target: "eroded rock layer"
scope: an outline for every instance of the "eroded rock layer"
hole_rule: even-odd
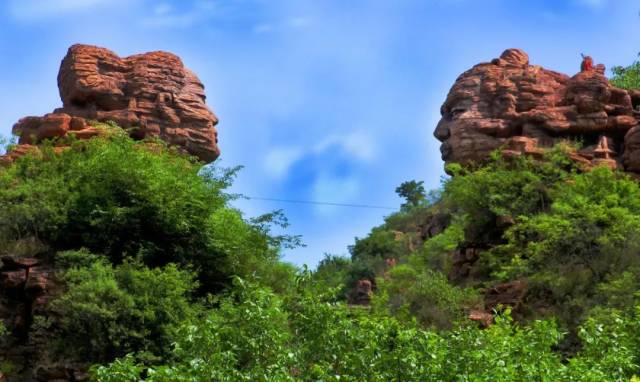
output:
[[[195,74],[185,67],[178,56],[165,52],[153,52],[121,58],[107,49],[85,45],[72,45],[62,61],[58,76],[58,84],[63,106],[42,117],[24,117],[13,126],[13,133],[20,137],[19,144],[29,145],[36,144],[45,139],[74,135],[81,140],[100,134],[100,130],[92,127],[87,121],[113,121],[127,130],[134,138],[157,137],[169,143],[183,148],[207,163],[214,160],[221,154],[217,145],[216,117],[205,103],[204,87]]]
[[[573,154],[573,159],[586,165],[604,165],[640,174],[640,130],[638,123],[640,100],[640,91],[629,91],[612,86],[604,75],[605,69],[603,65],[594,65],[590,56],[583,59],[580,72],[572,77],[534,65],[530,65],[528,55],[520,49],[508,49],[491,62],[478,64],[458,77],[441,108],[442,117],[433,134],[442,142],[441,149],[442,159],[447,163],[483,162],[493,150],[500,149],[507,155],[518,155],[525,153],[536,156],[541,154],[542,148],[551,146],[561,140],[580,141],[583,147]]]

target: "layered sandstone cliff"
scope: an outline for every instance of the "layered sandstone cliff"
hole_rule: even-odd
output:
[[[486,159],[493,150],[500,149],[507,155],[531,154],[539,156],[542,148],[550,147],[560,140],[579,141],[583,147],[572,155],[575,160],[588,166],[603,164],[640,175],[640,130],[638,124],[640,101],[640,91],[620,89],[611,85],[605,76],[604,65],[594,65],[590,57],[584,57],[580,72],[571,77],[536,65],[530,65],[528,55],[520,49],[508,49],[499,57],[490,62],[476,65],[459,76],[450,91],[441,109],[442,117],[433,134],[442,142],[441,151],[443,160],[447,163],[459,163],[480,162]]]
[[[91,126],[90,121],[113,121],[128,131],[133,138],[157,137],[170,144],[178,146],[205,162],[216,160],[220,153],[217,143],[217,132],[215,128],[218,120],[205,103],[204,87],[195,74],[185,67],[178,56],[165,52],[153,52],[121,58],[107,49],[86,45],[73,45],[69,49],[61,64],[58,76],[58,86],[63,106],[44,116],[23,118],[13,126],[13,133],[20,136],[18,153],[46,139],[64,137],[72,135],[79,139],[85,139],[101,134],[101,130]],[[14,159],[11,155],[3,159],[10,161]]]

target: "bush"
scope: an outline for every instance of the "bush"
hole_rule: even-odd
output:
[[[629,380],[638,369],[638,321],[635,315],[614,315],[607,318],[593,318],[580,330],[586,346],[577,356],[564,360],[552,350],[563,336],[552,321],[536,321],[525,327],[511,322],[508,311],[497,317],[494,325],[483,331],[471,326],[440,333],[409,326],[391,317],[366,314],[364,309],[352,309],[340,304],[327,303],[323,297],[308,293],[302,280],[298,293],[283,301],[268,290],[245,282],[237,282],[237,291],[220,300],[220,308],[211,312],[207,320],[185,326],[178,332],[171,362],[144,370],[132,357],[125,357],[107,366],[94,367],[92,374],[97,381],[136,381],[142,379],[150,381],[237,381],[241,380],[262,381],[483,381],[576,381]]]
[[[335,290],[337,299],[346,300],[348,296],[347,284],[350,272],[352,271],[352,261],[347,257],[325,254],[325,256],[319,263],[315,271],[313,272],[311,277],[313,281],[308,287],[320,294],[325,293],[329,290]]]
[[[562,307],[559,313],[563,319],[575,322],[587,310],[597,302],[595,296],[598,290],[605,292],[612,287],[617,287],[618,292],[622,292],[621,283],[610,283],[628,269],[640,266],[640,258],[636,255],[640,249],[640,189],[636,182],[621,174],[617,174],[606,168],[598,168],[588,172],[572,176],[570,181],[556,184],[550,193],[552,201],[547,212],[519,218],[519,223],[510,228],[505,235],[507,243],[494,247],[486,256],[492,256],[494,275],[499,278],[526,278],[552,292],[554,302]],[[639,285],[629,278],[625,292],[627,301],[633,301],[633,294]],[[618,294],[617,299],[625,298]]]
[[[256,270],[254,264],[264,264],[258,272],[268,272],[269,266],[277,261],[279,241],[273,240],[265,229],[269,222],[269,215],[258,224],[245,221],[240,212],[227,206],[230,196],[223,192],[230,184],[236,170],[219,170],[211,166],[206,167],[159,142],[136,142],[121,134],[114,134],[109,137],[73,142],[68,150],[56,154],[53,147],[44,146],[41,154],[27,155],[8,168],[0,170],[0,241],[5,247],[16,240],[36,237],[54,251],[75,250],[86,248],[93,253],[105,255],[115,265],[128,257],[140,256],[145,264],[152,267],[174,263],[193,266],[198,273],[203,292],[217,291],[228,285],[231,276],[237,274],[247,277]]]
[[[402,321],[411,322],[415,317],[423,327],[430,327],[438,329],[449,329],[460,324],[466,319],[466,312],[473,308],[482,308],[481,298],[474,290],[457,287],[450,284],[445,276],[441,273],[425,269],[421,265],[417,267],[407,264],[403,264],[390,269],[383,277],[379,277],[377,283],[378,288],[374,304],[380,309],[387,309]]]
[[[527,216],[547,209],[550,202],[550,190],[556,185],[569,178],[576,171],[564,153],[564,146],[559,146],[545,154],[546,160],[540,162],[524,156],[505,160],[496,153],[488,165],[475,169],[454,169],[454,176],[444,184],[443,201],[458,220],[465,221],[465,240],[478,243],[492,241],[501,235],[501,230],[496,225],[496,218],[501,217],[511,218],[516,220],[521,216]]]
[[[609,80],[614,86],[626,89],[636,89],[640,88],[640,61],[636,60],[630,65],[626,67],[620,66],[613,66],[611,70],[613,75]]]
[[[286,325],[288,316],[282,309],[282,300],[267,289],[259,288],[238,278],[235,283],[236,289],[225,297],[219,300],[219,308],[210,312],[204,320],[183,325],[176,336],[172,357],[176,362],[154,368],[148,372],[149,380],[166,381],[245,381],[293,380],[289,374],[289,367],[292,357],[286,345],[291,338]],[[129,357],[115,362],[109,369],[97,368],[94,371],[97,380],[103,381],[116,380],[138,380],[141,368],[135,366],[133,358]],[[119,375],[118,379],[113,379],[113,375]]]
[[[200,309],[190,298],[197,286],[192,272],[181,270],[172,264],[150,270],[138,261],[126,260],[120,265],[113,267],[104,258],[88,257],[94,261],[87,265],[87,252],[68,252],[62,256],[66,264],[77,264],[81,258],[83,266],[71,266],[60,276],[66,283],[66,290],[52,302],[52,309],[60,319],[61,332],[59,336],[59,342],[61,346],[83,360],[104,362],[129,353],[136,353],[138,359],[152,361],[167,355],[177,327],[195,318]]]

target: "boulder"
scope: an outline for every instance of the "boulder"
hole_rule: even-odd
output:
[[[503,307],[512,307],[515,314],[521,307],[527,291],[527,286],[525,281],[521,280],[515,280],[492,286],[485,291],[485,307],[490,311],[502,306]]]
[[[523,154],[541,158],[544,149],[560,141],[580,141],[586,150],[577,151],[571,155],[572,159],[587,166],[603,165],[640,174],[640,138],[636,108],[640,105],[640,92],[620,89],[610,84],[604,74],[604,65],[594,65],[591,57],[584,56],[580,72],[572,77],[529,63],[528,55],[520,49],[507,49],[500,57],[489,62],[476,65],[458,77],[441,108],[442,117],[433,134],[442,142],[441,149],[442,159],[447,163],[465,164],[486,161],[492,151],[499,149],[508,157]],[[600,151],[594,155],[594,150],[599,147]]]
[[[72,135],[79,139],[86,139],[103,134],[103,130],[92,127],[89,121],[113,121],[128,131],[133,138],[156,137],[181,148],[207,163],[215,160],[220,153],[217,143],[217,118],[205,103],[204,87],[196,75],[186,68],[179,57],[170,53],[158,51],[121,58],[108,49],[86,45],[72,45],[61,63],[58,75],[58,86],[63,106],[52,113],[40,117],[32,116],[20,119],[13,127],[13,133],[19,136],[19,145],[35,145],[46,139],[61,138]],[[13,156],[2,156],[2,163],[10,163],[25,150],[15,150]]]
[[[373,292],[373,284],[371,280],[366,279],[358,280],[350,298],[350,302],[355,305],[369,305],[370,303]]]
[[[480,328],[488,328],[492,324],[494,319],[493,314],[480,310],[471,310],[467,316],[469,320],[477,322]]]

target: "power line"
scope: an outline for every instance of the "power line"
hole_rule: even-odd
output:
[[[320,205],[324,205],[345,207],[362,208],[377,209],[396,210],[396,208],[384,206],[357,204],[342,203],[322,202],[315,201],[295,200],[274,198],[270,198],[249,196],[243,196],[248,199],[257,200],[278,202],[287,203],[301,204]]]

